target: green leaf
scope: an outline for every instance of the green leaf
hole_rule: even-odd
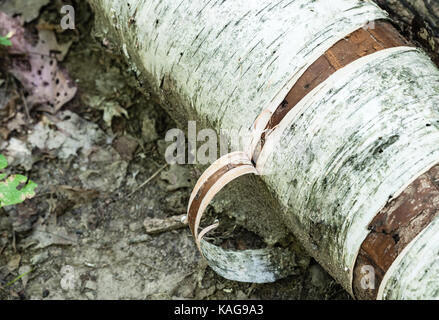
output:
[[[2,155],[0,153],[0,170],[2,170],[6,168],[7,166],[7,162],[6,158]],[[0,173],[0,180],[5,179],[3,178],[7,175]]]
[[[25,176],[19,175],[12,175],[5,179],[6,174],[0,174],[0,208],[5,206],[14,205],[22,202],[27,199],[32,198],[35,194],[35,188],[38,186],[32,181],[28,180]],[[5,157],[0,154],[0,170],[7,168],[7,161]],[[18,189],[19,186],[24,185],[25,185]]]
[[[6,158],[2,155],[0,153],[0,170],[2,170],[6,168],[8,163],[7,162]]]
[[[0,45],[7,46],[11,46],[12,44],[12,42],[6,37],[0,36]]]

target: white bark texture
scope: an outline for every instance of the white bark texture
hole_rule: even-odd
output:
[[[416,237],[403,251],[395,261],[384,278],[378,294],[378,299],[409,300],[407,299],[437,300],[439,296],[439,220],[437,217],[433,222]]]
[[[284,222],[313,256],[351,293],[352,271],[358,251],[368,232],[366,226],[391,197],[396,197],[405,187],[439,160],[439,72],[427,56],[418,50],[400,48],[385,50],[363,58],[338,71],[301,101],[268,139],[276,139],[274,150],[263,150],[264,170],[271,173],[261,177],[282,205]],[[354,0],[257,0],[248,2],[229,0],[175,0],[147,1],[89,0],[99,20],[120,44],[133,66],[147,81],[169,111],[178,117],[196,119],[219,130],[249,129],[262,110],[279,105],[295,82],[312,63],[334,44],[355,30],[376,19],[386,19],[387,15],[370,1]],[[439,286],[437,281],[431,285],[436,292]]]
[[[389,199],[398,195],[412,181],[439,161],[439,133],[438,129],[439,75],[429,58],[414,49],[400,48],[381,52],[358,60],[335,74],[299,103],[291,114],[286,117],[275,135],[279,136],[275,152],[263,151],[262,159],[269,153],[265,166],[269,166],[270,175],[265,176],[268,185],[273,187],[284,207],[288,207],[291,213],[285,215],[298,236],[305,242],[310,252],[316,252],[321,263],[338,279],[351,279],[351,274],[359,248],[369,232],[366,227],[373,218],[385,205]]]

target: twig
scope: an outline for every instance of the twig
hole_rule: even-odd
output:
[[[31,269],[30,270],[18,276],[8,283],[6,284],[6,288],[10,287],[12,285],[17,281],[21,279],[23,277],[27,275],[33,271],[35,270]]]
[[[48,193],[43,193],[35,195],[34,198],[37,198],[53,194],[53,192],[46,192]]]
[[[72,244],[76,244],[78,243],[76,239],[74,239],[58,234],[53,232],[47,231],[41,229],[35,228],[34,230],[38,232],[39,232],[54,236],[69,242]],[[35,243],[31,243],[30,245],[34,244]]]
[[[16,247],[16,241],[15,230],[12,230],[12,247],[15,254],[17,252]]]
[[[159,169],[150,177],[138,187],[132,192],[126,197],[130,197],[135,193],[142,188],[151,181],[164,169],[169,165],[167,164],[166,164]]]
[[[25,113],[26,111],[27,121],[27,125],[29,125],[29,123],[31,120],[30,114],[27,103],[26,99],[22,91],[20,91],[20,95],[24,105]]]

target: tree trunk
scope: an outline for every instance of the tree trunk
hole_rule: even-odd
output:
[[[105,35],[118,43],[135,71],[157,96],[163,106],[183,127],[186,120],[196,120],[200,127],[211,127],[220,132],[247,132],[265,110],[269,110],[272,133],[263,136],[263,147],[257,159],[257,168],[264,173],[258,180],[265,184],[279,207],[281,221],[299,240],[309,253],[340,283],[353,295],[359,298],[436,298],[439,291],[439,262],[434,254],[439,248],[439,241],[433,241],[439,231],[436,206],[439,196],[436,165],[439,157],[439,70],[424,53],[408,45],[386,21],[387,15],[370,1],[354,0],[258,0],[249,2],[185,0],[139,1],[89,0]],[[377,279],[376,287],[364,285],[364,266],[373,266]],[[232,150],[240,151],[242,147],[235,139],[229,139]],[[265,216],[276,215],[266,211]]]
[[[439,2],[435,0],[375,0],[379,5],[390,13],[392,17],[402,30],[425,47],[433,57],[436,63],[439,64]]]

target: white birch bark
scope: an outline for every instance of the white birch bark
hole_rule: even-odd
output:
[[[170,0],[166,1],[144,1],[90,0],[92,6],[104,11],[120,37],[121,45],[135,50],[128,50],[130,56],[136,55],[141,68],[148,73],[148,79],[155,88],[172,86],[172,91],[177,92],[189,114],[196,114],[197,119],[205,119],[218,130],[248,129],[260,112],[271,104],[279,105],[283,98],[281,91],[286,95],[292,85],[291,80],[304,72],[309,65],[340,39],[371,21],[387,16],[377,6],[368,1],[356,0],[287,0],[225,1],[221,0],[209,1]],[[134,33],[126,22],[135,14]],[[162,83],[172,79],[172,83]]]
[[[282,123],[277,135],[279,144],[272,152],[262,152],[270,173],[262,178],[282,205],[284,222],[308,250],[347,290],[351,292],[352,270],[358,250],[367,233],[366,226],[378,211],[384,207],[390,197],[396,197],[401,190],[439,160],[439,72],[428,58],[419,51],[403,48],[386,50],[362,59],[337,72],[305,98]],[[145,78],[170,112],[179,117],[196,119],[219,130],[249,129],[263,109],[278,105],[301,74],[325,51],[348,34],[374,20],[386,18],[386,14],[369,1],[351,0],[257,0],[248,2],[228,0],[177,0],[145,1],[89,0],[98,18],[120,44],[133,66]]]
[[[406,299],[430,300],[439,298],[439,220],[437,217],[433,222],[416,237],[401,253],[395,261],[383,279],[378,295],[378,299],[399,300]]]
[[[280,125],[279,129],[271,138],[278,138],[275,144],[277,152],[263,151],[261,159],[267,158],[264,168],[271,173],[264,178],[286,208],[287,223],[318,260],[338,280],[348,286],[352,280],[352,273],[358,250],[368,233],[367,226],[374,217],[385,205],[391,197],[395,197],[415,179],[439,161],[439,108],[439,73],[427,56],[416,50],[404,48],[397,48],[380,52],[358,60],[335,74],[301,101]]]

